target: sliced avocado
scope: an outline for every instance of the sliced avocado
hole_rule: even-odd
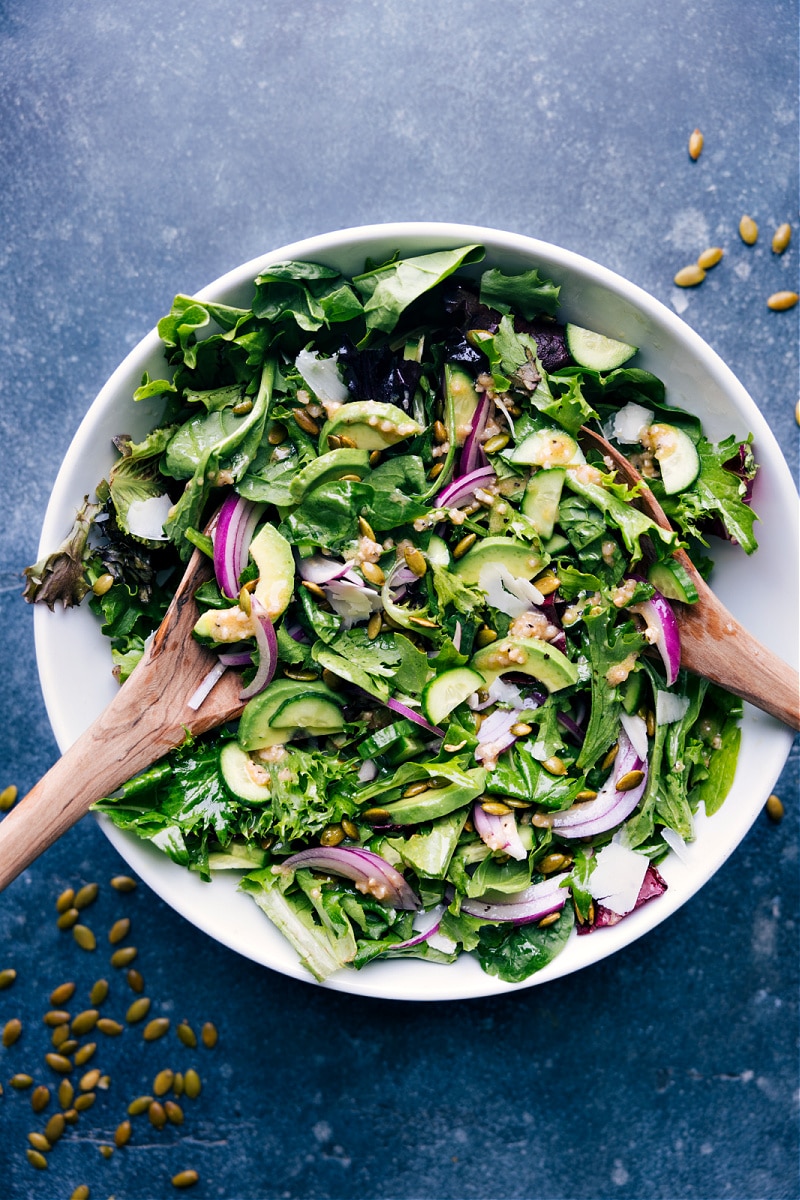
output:
[[[467,584],[478,584],[481,569],[488,564],[497,563],[503,566],[514,576],[530,580],[547,565],[548,557],[522,541],[501,536],[485,537],[454,564],[453,571]]]
[[[445,368],[445,376],[446,386],[453,405],[453,413],[457,446],[463,446],[470,431],[479,400],[472,377],[463,369],[448,363]]]
[[[337,695],[321,681],[297,681],[283,679],[273,681],[266,689],[248,701],[241,715],[237,737],[239,746],[248,751],[283,743],[289,739],[291,730],[286,728],[278,730],[271,728],[272,719],[282,706],[290,701],[312,698],[322,698],[335,701]]]
[[[276,620],[284,611],[291,600],[294,588],[295,565],[290,544],[273,525],[265,524],[250,544],[250,554],[259,572],[259,578],[254,593],[255,598],[260,601],[272,621]]]
[[[398,407],[393,405],[370,400],[352,402],[341,405],[324,425],[320,435],[319,450],[322,455],[329,449],[328,438],[334,434],[348,437],[358,449],[370,452],[377,449],[382,449],[422,432],[422,427]]]
[[[483,792],[487,773],[481,768],[474,768],[465,772],[465,781],[450,783],[443,787],[433,788],[411,797],[404,797],[381,806],[391,815],[392,822],[399,825],[414,825],[446,815],[468,804]]]
[[[506,637],[478,650],[470,662],[470,666],[484,676],[488,687],[499,676],[511,672],[521,673],[533,677],[543,684],[551,693],[576,683],[578,678],[577,668],[567,657],[548,642],[536,638],[522,639]]]
[[[364,476],[369,468],[369,452],[364,449],[342,447],[323,454],[303,467],[292,479],[289,488],[291,498],[297,503],[301,502],[308,492],[329,481],[340,479],[342,475],[357,474]]]
[[[258,783],[254,777],[253,764],[248,753],[233,740],[225,744],[220,754],[220,771],[229,790],[238,798],[252,804],[265,804],[270,801],[271,791],[269,783]]]

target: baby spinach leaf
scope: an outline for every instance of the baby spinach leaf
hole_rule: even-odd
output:
[[[574,911],[569,901],[562,910],[558,921],[543,928],[535,924],[528,924],[509,929],[500,925],[485,925],[480,931],[477,954],[483,970],[507,982],[521,982],[540,970],[556,957],[564,947],[574,926]]]

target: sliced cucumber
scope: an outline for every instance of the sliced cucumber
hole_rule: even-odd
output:
[[[510,461],[517,464],[547,468],[585,463],[585,458],[576,440],[563,429],[554,427],[535,431],[524,439],[514,450],[510,456]]]
[[[428,560],[434,565],[445,568],[449,567],[450,563],[450,554],[447,546],[443,539],[433,533],[430,538],[427,553]]]
[[[558,513],[559,503],[566,473],[563,467],[543,468],[532,474],[526,486],[521,506],[523,515],[529,519],[536,529],[540,537],[545,540],[552,536]]]
[[[432,724],[437,725],[461,703],[485,684],[483,676],[476,671],[466,667],[457,667],[443,672],[428,683],[422,691],[421,698],[423,710],[426,717]]]
[[[675,558],[652,564],[648,572],[649,581],[666,599],[680,601],[691,604],[696,603],[699,597],[695,584],[688,570]]]
[[[268,804],[272,795],[269,784],[260,784],[255,780],[253,770],[254,765],[250,755],[235,742],[230,740],[223,748],[220,754],[220,771],[227,787],[237,798],[251,804]]]
[[[470,432],[479,400],[472,377],[462,368],[448,363],[445,368],[445,378],[447,391],[452,401],[457,445],[462,446]]]
[[[270,722],[271,729],[285,732],[289,730],[303,729],[313,736],[321,736],[340,731],[345,724],[341,709],[338,704],[322,696],[308,696],[303,698],[284,701],[276,711]]]
[[[670,495],[683,491],[693,483],[700,471],[700,460],[695,444],[685,431],[672,425],[661,423],[654,423],[642,432],[642,445],[653,453],[658,463],[665,492]]]
[[[618,368],[630,359],[637,351],[637,347],[608,337],[576,325],[568,323],[566,327],[566,338],[568,349],[577,364],[599,372],[605,372]]]
[[[249,751],[268,747],[286,742],[291,732],[289,728],[277,729],[272,727],[272,719],[280,709],[291,701],[320,698],[336,703],[336,694],[320,681],[297,682],[286,679],[274,680],[263,692],[249,700],[241,715],[238,732],[238,742],[242,749]]]

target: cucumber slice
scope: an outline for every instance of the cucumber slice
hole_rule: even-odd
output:
[[[576,440],[564,430],[556,427],[536,431],[524,439],[514,450],[510,456],[510,461],[517,464],[547,468],[585,463],[585,458]]]
[[[685,431],[672,425],[661,423],[654,423],[642,432],[642,445],[653,453],[658,463],[665,492],[670,495],[683,491],[693,483],[700,471],[700,460],[695,444]]]
[[[455,709],[462,702],[484,685],[484,677],[476,671],[466,667],[457,667],[443,672],[427,684],[422,691],[421,698],[423,711],[426,717],[432,724],[437,725]]]
[[[553,467],[540,470],[533,474],[527,483],[521,506],[523,515],[529,519],[542,539],[547,540],[552,536],[558,513],[560,499],[566,473],[564,467]]]
[[[321,698],[332,702],[336,701],[335,693],[320,681],[292,681],[285,678],[273,681],[265,690],[248,701],[241,715],[237,738],[242,749],[250,751],[284,743],[289,737],[288,729],[273,729],[272,721],[277,712],[291,701]]]
[[[443,539],[436,534],[432,534],[428,545],[427,556],[428,560],[433,564],[440,567],[447,568],[450,566],[450,554],[447,546]]]
[[[313,735],[320,736],[341,731],[344,725],[344,720],[339,704],[321,696],[311,696],[283,702],[270,721],[271,729],[285,731],[302,729]]]
[[[680,601],[691,604],[697,603],[698,597],[697,589],[691,576],[685,567],[675,558],[652,564],[648,572],[648,580],[666,599]]]
[[[568,323],[566,327],[566,338],[568,349],[577,364],[599,372],[607,372],[619,367],[629,360],[637,352],[637,347],[608,337],[576,325]]]
[[[237,798],[250,804],[268,804],[272,795],[269,784],[260,784],[255,780],[252,769],[254,765],[248,754],[236,742],[232,741],[225,744],[220,754],[220,771],[227,787]]]

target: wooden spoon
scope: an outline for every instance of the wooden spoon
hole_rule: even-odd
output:
[[[200,734],[238,716],[243,708],[241,680],[237,672],[226,671],[196,712],[186,704],[216,662],[216,656],[191,636],[198,613],[193,594],[212,573],[208,558],[195,550],[174,597],[145,654],[110,704],[32,789],[0,822],[0,891],[87,812],[95,801],[114,792],[119,786],[186,740],[187,733]]]
[[[750,634],[725,607],[698,573],[685,551],[678,549],[673,555],[691,576],[700,598],[694,605],[671,602],[679,625],[681,646],[681,665],[689,671],[707,678],[795,729],[800,729],[800,679],[797,672]],[[598,449],[628,485],[643,484],[637,502],[642,510],[665,529],[672,529],[668,518],[640,474],[607,440],[584,426],[579,434],[583,445]]]

